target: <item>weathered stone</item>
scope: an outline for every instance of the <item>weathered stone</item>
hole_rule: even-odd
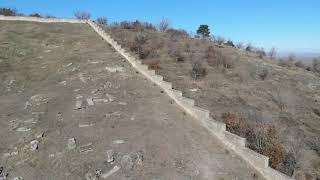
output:
[[[81,109],[82,108],[82,104],[83,104],[82,100],[77,100],[76,102],[75,109]]]
[[[70,138],[68,141],[68,149],[70,149],[71,150],[76,148],[76,139],[74,138]]]
[[[39,141],[38,140],[34,140],[30,142],[30,150],[33,151],[37,150],[38,149]]]
[[[87,153],[93,151],[93,147],[92,143],[88,143],[88,144],[80,146],[79,148],[79,152],[82,153]]]
[[[93,99],[91,98],[87,98],[87,103],[89,106],[93,106],[94,104]]]
[[[114,161],[114,157],[113,156],[114,154],[112,149],[111,149],[107,151],[107,162],[110,163]]]
[[[113,144],[122,144],[126,142],[123,140],[115,140],[114,139]]]
[[[114,166],[113,169],[112,169],[108,172],[103,174],[102,173],[100,177],[106,179],[107,178],[118,171],[119,169],[120,171],[120,167],[118,166]]]

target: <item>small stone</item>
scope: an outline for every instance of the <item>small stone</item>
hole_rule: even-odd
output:
[[[118,171],[119,169],[120,171],[120,167],[118,166],[114,166],[113,169],[112,169],[108,172],[103,174],[102,173],[100,177],[106,179],[107,178]]]
[[[89,143],[85,145],[79,147],[80,150],[78,151],[81,153],[85,153],[92,152],[93,151],[93,147],[92,143]]]
[[[78,100],[77,102],[76,100],[76,109],[81,109],[82,107],[82,100]]]
[[[122,144],[126,142],[123,140],[115,140],[114,139],[113,144]]]
[[[122,105],[127,105],[127,103],[125,102],[120,102],[117,104]]]
[[[39,133],[36,137],[36,138],[40,138],[44,137],[44,132]]]
[[[19,176],[20,177],[15,177],[11,180],[23,180],[23,177]]]
[[[91,98],[87,98],[87,102],[89,106],[93,106],[94,104],[93,99]]]
[[[26,132],[32,130],[29,128],[25,127],[21,127],[17,129],[16,130],[16,131],[21,132]]]
[[[71,150],[76,148],[76,139],[74,138],[70,138],[68,141],[68,149],[70,149]]]
[[[59,121],[63,121],[63,117],[62,112],[58,112],[56,115],[56,119]]]
[[[30,147],[31,151],[34,151],[38,149],[39,141],[38,140],[34,140],[30,142]]]
[[[110,163],[114,161],[114,159],[113,154],[114,154],[112,149],[111,149],[107,151],[107,162]]]

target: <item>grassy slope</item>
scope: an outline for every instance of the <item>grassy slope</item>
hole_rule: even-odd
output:
[[[212,42],[159,32],[152,30],[137,31],[132,29],[125,29],[120,26],[114,26],[105,29],[111,33],[118,42],[128,48],[132,46],[135,38],[138,34],[146,36],[148,40],[144,43],[143,48],[151,52],[144,60],[148,64],[156,64],[156,68],[159,74],[163,75],[167,81],[173,82],[173,86],[177,89],[182,90],[187,97],[194,98],[199,106],[210,110],[215,119],[223,121],[221,114],[228,112],[238,114],[244,118],[246,124],[262,124],[275,125],[279,131],[281,143],[284,144],[287,154],[293,153],[295,158],[296,164],[292,163],[290,158],[284,158],[282,162],[276,168],[288,174],[287,169],[293,164],[295,169],[295,173],[297,177],[301,174],[310,174],[315,177],[320,177],[320,158],[319,154],[320,144],[320,118],[316,111],[320,111],[320,85],[319,77],[314,74],[295,67],[289,69],[278,66],[277,63],[267,59],[259,59],[256,55],[247,53],[237,49],[229,47],[218,48],[228,59],[232,61],[232,68],[227,69],[209,66],[205,57],[205,50],[212,45],[216,46]],[[190,75],[192,64],[196,61],[201,61],[203,65],[206,69],[207,75],[203,78],[199,80],[193,80]],[[168,54],[174,49],[182,53],[183,62],[179,62],[173,57]],[[266,71],[267,72],[266,79],[261,78]]]

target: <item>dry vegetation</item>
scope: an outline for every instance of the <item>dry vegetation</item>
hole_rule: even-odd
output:
[[[166,79],[174,84],[174,88],[182,90],[186,96],[196,99],[199,106],[207,108],[211,111],[214,118],[225,122],[229,131],[247,138],[247,146],[260,153],[270,157],[270,166],[291,176],[297,177],[319,177],[320,168],[319,145],[315,137],[319,137],[320,120],[319,111],[319,78],[317,73],[320,69],[319,61],[315,60],[310,66],[305,65],[300,61],[293,59],[275,61],[276,51],[274,47],[267,54],[262,48],[256,48],[250,44],[245,46],[241,43],[235,43],[230,40],[226,41],[222,36],[212,39],[199,35],[193,37],[183,30],[170,28],[168,20],[164,20],[156,27],[151,24],[137,21],[116,23],[104,28],[121,44],[140,58],[149,68],[154,69]]]

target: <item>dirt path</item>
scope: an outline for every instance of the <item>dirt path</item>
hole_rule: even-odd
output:
[[[20,176],[27,180],[60,179],[151,179],[155,180],[178,179],[260,179],[256,173],[241,160],[223,148],[219,142],[215,139],[193,119],[180,110],[178,106],[156,86],[139,74],[109,46],[103,41],[88,27],[84,25],[28,23],[24,22],[0,22],[0,45],[3,50],[0,55],[0,164],[4,169],[0,176],[8,175],[8,179]]]

